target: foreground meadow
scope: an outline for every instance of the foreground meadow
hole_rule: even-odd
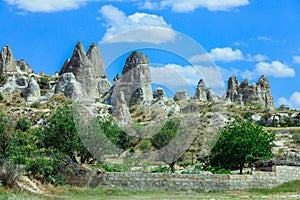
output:
[[[286,183],[271,189],[256,189],[233,191],[163,191],[133,191],[118,189],[110,189],[96,188],[92,189],[88,188],[79,188],[66,186],[62,187],[52,188],[49,189],[49,194],[42,194],[40,195],[23,192],[24,191],[6,190],[1,187],[0,190],[0,199],[16,199],[14,200],[23,199],[41,199],[50,200],[54,199],[61,200],[59,199],[71,200],[75,199],[82,200],[131,200],[138,199],[161,200],[175,200],[198,199],[207,199],[211,200],[216,199],[245,199],[249,200],[260,199],[300,199],[300,180]]]

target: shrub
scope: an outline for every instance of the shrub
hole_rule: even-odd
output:
[[[300,144],[300,133],[294,133],[292,136],[293,142],[299,144]]]
[[[16,164],[12,161],[7,161],[5,160],[2,165],[1,167],[0,176],[0,180],[3,186],[8,187],[13,187],[15,184],[17,180],[21,175],[23,171],[23,170],[20,166]]]
[[[151,146],[151,141],[148,139],[144,139],[140,142],[139,147],[139,149],[143,152],[149,152],[149,149],[150,151],[152,144]]]
[[[39,103],[38,101],[33,103],[29,106],[32,108],[39,108],[41,106],[40,101]]]
[[[0,86],[2,86],[7,82],[8,78],[9,77],[5,74],[1,73],[0,76]]]
[[[34,176],[34,178],[35,178],[42,181],[42,182],[46,182],[51,183],[57,185],[66,183],[62,177],[60,172],[65,168],[61,167],[63,166],[63,158],[61,154],[56,154],[52,157],[47,157],[43,156],[34,158],[28,158],[26,164],[25,169],[29,174]]]
[[[19,118],[16,123],[15,128],[16,130],[20,130],[24,132],[27,132],[30,128],[32,124],[30,121],[24,118]]]

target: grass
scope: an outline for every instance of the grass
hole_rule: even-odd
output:
[[[294,198],[300,198],[300,180],[282,184],[280,186],[269,189],[255,189],[231,191],[216,191],[212,192],[200,191],[135,191],[118,189],[96,188],[83,188],[64,186],[66,187],[58,187],[54,190],[50,196],[30,194],[31,193],[17,192],[12,190],[8,190],[0,187],[0,200],[5,200],[14,199],[18,200],[29,199],[61,200],[95,200],[129,200],[142,199],[157,200],[161,199],[170,200],[201,199],[224,199],[228,200],[233,199],[245,199],[249,200],[260,199],[283,199]],[[296,197],[294,196],[299,195]]]
[[[286,182],[288,183],[283,183],[282,185],[269,189],[249,189],[248,191],[251,193],[257,194],[270,195],[278,194],[289,193],[293,193],[300,194],[300,180],[295,180],[297,181]]]

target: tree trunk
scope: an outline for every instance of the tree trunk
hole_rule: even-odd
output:
[[[239,169],[240,167],[240,174],[242,174],[243,166],[243,164],[240,164]]]
[[[174,169],[175,162],[173,162],[169,164],[170,168],[172,173],[175,173],[175,167]]]

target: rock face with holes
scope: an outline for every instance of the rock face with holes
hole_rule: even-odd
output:
[[[132,52],[127,58],[124,67],[122,71],[122,76],[118,82],[118,86],[115,89],[119,90],[113,93],[118,92],[123,92],[125,101],[129,107],[133,105],[140,104],[150,104],[153,98],[151,83],[151,79],[150,70],[148,64],[148,57],[143,54],[139,52]]]
[[[201,79],[198,83],[196,88],[196,92],[194,98],[195,99],[202,101],[207,101],[206,85],[205,84],[203,79]]]
[[[59,74],[62,76],[67,73],[73,74],[76,80],[73,80],[71,76],[67,75],[59,79],[58,84],[59,87],[54,88],[56,93],[64,93],[68,97],[73,99],[84,98],[100,98],[103,94],[109,90],[110,84],[108,80],[104,70],[104,66],[101,55],[99,49],[95,43],[91,45],[86,53],[83,46],[81,42],[78,42],[74,49],[71,59],[67,60],[64,64]],[[73,85],[72,89],[63,87],[64,85],[70,87]],[[67,92],[72,90],[74,92]],[[71,81],[68,84],[67,81]],[[71,95],[76,94],[78,95]]]
[[[249,84],[248,80],[246,79],[241,82],[241,84],[239,84],[236,78],[237,77],[230,77],[228,83],[228,88],[226,93],[226,97],[227,101],[228,101],[240,104],[248,104],[259,105],[267,109],[274,109],[274,103],[272,95],[270,91],[270,85],[268,80],[266,76],[262,75],[261,77],[256,84]]]
[[[33,73],[29,65],[23,60],[16,60],[13,55],[11,48],[8,45],[2,48],[0,55],[0,91],[4,98],[8,102],[13,102],[20,105],[24,103],[24,99],[29,103],[30,102],[37,101],[40,96],[40,89],[35,78],[36,74]],[[22,99],[21,95],[25,97]]]

